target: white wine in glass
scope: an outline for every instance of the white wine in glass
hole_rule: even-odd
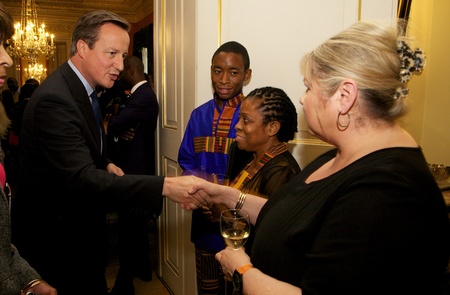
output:
[[[227,246],[229,246],[235,250],[241,248],[245,243],[250,233],[250,227],[251,227],[248,213],[244,210],[240,209],[230,209],[221,212],[220,222],[221,234]]]

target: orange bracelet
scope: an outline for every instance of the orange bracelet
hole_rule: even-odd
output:
[[[245,265],[244,265],[236,269],[241,275],[244,275],[244,273],[253,268],[253,265],[249,264]]]

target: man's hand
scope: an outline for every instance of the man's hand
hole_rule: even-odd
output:
[[[165,177],[162,195],[177,203],[179,203],[182,208],[189,210],[196,209],[206,204],[205,200],[201,196],[196,190],[190,193],[196,183],[201,179],[194,176],[181,176],[177,177]]]
[[[107,169],[106,169],[108,173],[116,174],[118,176],[123,176],[124,174],[124,173],[121,168],[112,163],[110,163],[107,165]]]
[[[131,128],[130,129],[124,132],[120,137],[121,138],[126,141],[130,141],[134,138],[135,134],[135,129]]]

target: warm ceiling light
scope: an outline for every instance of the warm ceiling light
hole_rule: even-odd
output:
[[[47,32],[44,24],[39,25],[38,23],[35,0],[22,0],[21,21],[15,24],[15,33],[10,41],[8,49],[9,53],[15,57],[28,60],[29,63],[34,64],[38,62],[40,55],[44,55],[47,60],[55,55],[54,35]]]

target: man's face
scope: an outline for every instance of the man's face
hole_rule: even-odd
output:
[[[106,23],[99,29],[99,38],[92,49],[86,48],[85,60],[86,64],[85,68],[87,72],[87,80],[91,85],[100,86],[107,88],[111,88],[119,76],[124,67],[123,62],[124,58],[127,56],[130,39],[127,31],[111,23]]]
[[[249,79],[251,71],[249,70],[245,71],[244,66],[244,62],[242,56],[238,54],[230,52],[221,52],[216,55],[212,61],[211,70],[211,75],[212,85],[218,97],[223,100],[231,99],[242,91],[245,81]]]

